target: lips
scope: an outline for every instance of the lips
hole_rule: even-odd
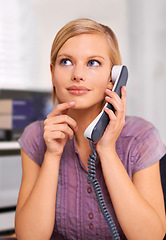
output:
[[[68,88],[67,89],[70,94],[77,95],[77,96],[86,94],[91,90],[87,88],[82,86],[71,86]]]

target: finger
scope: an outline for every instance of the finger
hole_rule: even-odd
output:
[[[115,113],[116,115],[121,112],[125,112],[126,108],[126,102],[125,89],[122,88],[121,92],[122,90],[122,93],[123,99],[118,96],[119,95],[112,91],[107,91],[105,92],[109,95],[105,97],[105,100],[111,104],[112,104],[116,112]]]
[[[126,112],[126,101],[127,97],[126,90],[126,86],[123,86],[121,89],[121,96],[122,94],[121,98],[124,105],[124,108]]]
[[[46,126],[47,125],[49,126],[63,123],[67,123],[72,129],[76,131],[78,127],[77,128],[77,124],[76,121],[69,116],[67,115],[57,115],[59,116],[54,116],[49,118],[44,121],[44,125]]]
[[[45,127],[45,131],[49,132],[51,135],[56,133],[57,135],[57,132],[61,132],[68,136],[69,136],[70,139],[74,138],[73,137],[74,132],[73,131],[67,124],[60,124],[56,125],[48,126]]]
[[[116,92],[112,91],[108,89],[107,88],[106,93],[108,96],[109,97],[112,99],[114,99],[112,100],[120,103],[121,99]],[[107,97],[107,96],[106,95],[106,97]]]
[[[45,133],[44,136],[46,142],[50,143],[55,141],[56,140],[62,140],[66,138],[66,136],[63,132],[57,131],[53,132],[51,134],[49,133]]]
[[[115,121],[116,120],[116,116],[113,111],[106,107],[105,106],[104,111],[108,114],[110,121]]]
[[[64,111],[75,106],[75,102],[64,102],[66,103],[58,104],[52,111],[52,112],[47,115],[47,118],[49,118],[53,116],[57,116],[58,115]]]
[[[110,97],[117,99],[117,101],[121,99],[122,99],[123,96],[125,99],[126,95],[126,88],[124,85],[121,89],[121,98],[119,96],[117,93],[108,89],[106,89],[106,94]]]
[[[114,109],[115,109],[115,114],[116,112],[116,111],[120,111],[123,106],[121,105],[123,104],[121,99],[119,97],[119,99],[113,96],[113,97],[106,96],[105,98],[106,102],[107,102],[113,105]]]

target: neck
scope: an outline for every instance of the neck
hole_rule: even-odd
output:
[[[77,146],[81,146],[86,145],[88,144],[88,140],[84,138],[84,132],[85,130],[88,126],[94,119],[99,113],[101,111],[101,107],[100,109],[97,107],[95,107],[92,109],[93,108],[80,110],[75,109],[71,109],[68,111],[68,115],[74,119],[77,123],[78,129],[75,133],[75,135]]]

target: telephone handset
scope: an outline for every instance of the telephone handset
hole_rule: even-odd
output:
[[[101,138],[109,122],[109,118],[107,114],[104,110],[104,108],[103,109],[100,113],[86,129],[84,133],[84,137],[91,141],[96,142]],[[111,76],[112,81],[114,84],[112,91],[115,91],[121,98],[121,87],[126,85],[128,77],[128,71],[126,66],[124,65],[114,65],[112,69]],[[106,103],[104,107],[107,107],[108,108],[114,111],[115,111],[113,105],[109,103]]]
[[[86,137],[89,141],[90,146],[93,153],[89,155],[88,162],[88,179],[92,185],[94,190],[99,207],[106,221],[110,231],[113,240],[120,240],[120,237],[113,219],[106,206],[102,192],[100,185],[96,177],[95,162],[96,162],[97,154],[95,150],[94,150],[92,146],[91,141],[96,142],[101,138],[109,122],[109,117],[105,111],[104,112],[104,108],[101,112],[93,121],[87,128],[84,133],[85,139]],[[126,85],[128,77],[128,71],[126,66],[122,65],[114,65],[112,69],[111,77],[114,84],[112,91],[115,91],[121,98],[121,87]],[[114,107],[110,103],[106,103],[104,107],[106,106],[108,108],[114,111]]]

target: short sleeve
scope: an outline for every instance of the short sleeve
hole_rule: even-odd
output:
[[[162,141],[161,141],[159,133],[155,127],[152,128],[142,136],[137,138],[135,141],[136,142],[135,145],[132,155],[133,161],[133,174],[138,171],[150,166],[157,162],[164,156],[166,152],[166,148]]]
[[[46,149],[46,145],[43,137],[44,129],[44,125],[43,121],[36,121],[27,126],[24,131],[22,135],[18,140],[19,143],[21,147],[30,158],[36,163],[40,166],[41,166],[44,158],[44,156]]]

